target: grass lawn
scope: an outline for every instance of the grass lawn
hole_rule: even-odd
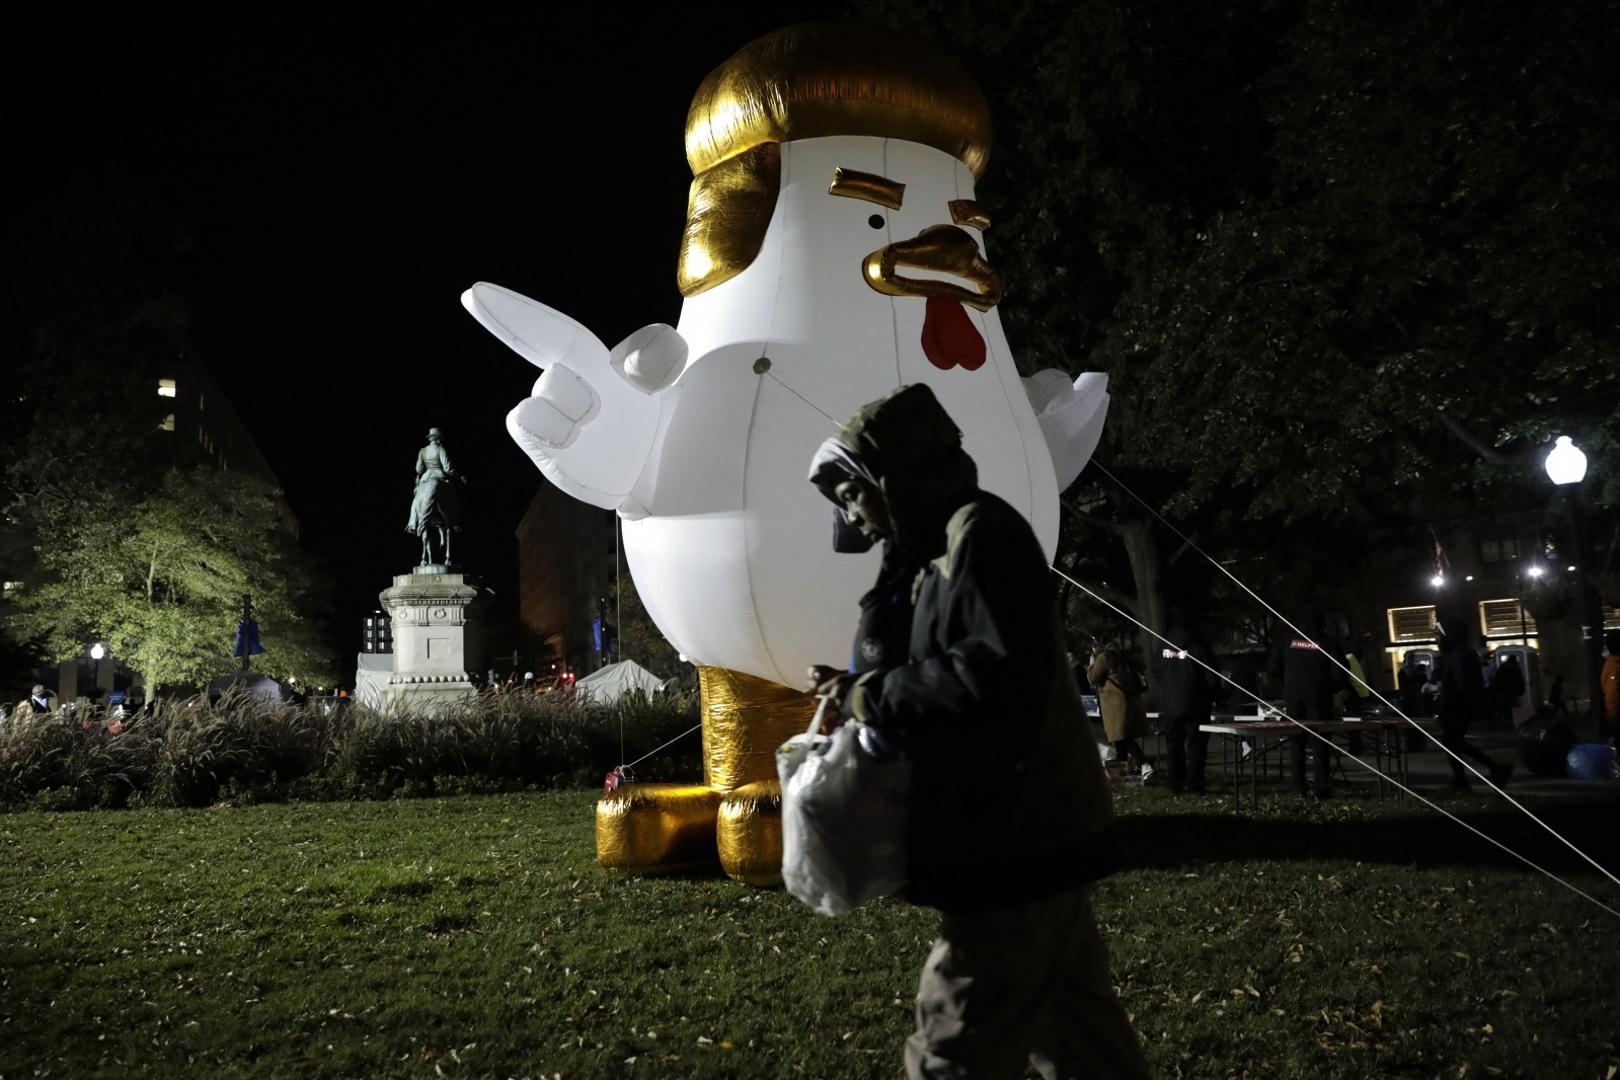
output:
[[[786,895],[718,880],[613,878],[595,867],[590,791],[365,803],[0,815],[0,1075],[78,1077],[94,1074],[417,1076],[898,1076],[917,974],[935,927],[934,913],[887,901],[840,920],[820,919]],[[1096,890],[1119,988],[1159,1077],[1613,1077],[1620,1062],[1620,921],[1520,866],[1429,810],[1353,799],[1323,804],[1276,801],[1237,819],[1220,799],[1174,800],[1160,790],[1121,790],[1116,804],[1138,864]],[[1617,891],[1480,796],[1449,803],[1617,907]],[[1608,865],[1616,865],[1615,806],[1552,806],[1559,824]]]

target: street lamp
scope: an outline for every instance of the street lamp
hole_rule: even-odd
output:
[[[96,695],[100,693],[99,678],[100,664],[107,654],[107,649],[104,643],[96,640],[90,647],[89,654],[94,663],[93,674],[93,682]]]
[[[1554,448],[1550,451],[1545,460],[1546,471],[1554,484],[1560,486],[1579,483],[1586,474],[1587,460],[1585,454],[1574,444],[1568,435],[1557,436]]]
[[[1559,435],[1545,460],[1546,473],[1556,486],[1569,488],[1568,508],[1574,545],[1572,571],[1575,575],[1576,605],[1582,632],[1582,653],[1587,667],[1589,712],[1601,727],[1603,717],[1598,649],[1602,623],[1601,604],[1592,602],[1597,598],[1589,597],[1584,571],[1584,531],[1580,512],[1577,506],[1579,483],[1586,477],[1587,457],[1567,435]]]

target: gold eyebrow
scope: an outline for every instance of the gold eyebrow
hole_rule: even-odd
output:
[[[991,221],[989,214],[980,204],[973,200],[959,199],[948,202],[953,222],[958,225],[965,225],[982,231],[990,227]]]
[[[905,185],[878,175],[836,167],[829,188],[829,194],[859,199],[881,205],[890,209],[899,209],[902,205]]]

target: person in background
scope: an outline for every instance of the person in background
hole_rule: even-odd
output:
[[[1460,757],[1465,756],[1480,762],[1490,771],[1492,782],[1500,786],[1506,782],[1511,772],[1511,764],[1497,764],[1482,751],[1465,739],[1471,723],[1483,716],[1487,707],[1487,695],[1478,654],[1469,645],[1466,620],[1453,614],[1440,619],[1441,656],[1436,677],[1440,685],[1437,708],[1442,744],[1449,752],[1453,790],[1464,792],[1472,790]]]
[[[1325,621],[1319,612],[1311,612],[1302,622],[1303,634],[1295,634],[1281,640],[1273,654],[1271,665],[1273,674],[1281,677],[1286,714],[1301,723],[1324,722],[1334,720],[1333,699],[1336,692],[1349,688],[1345,676],[1327,657],[1341,655],[1341,648],[1325,634]],[[1312,757],[1311,788],[1319,799],[1330,797],[1330,744],[1315,735],[1303,733],[1290,737],[1292,776],[1295,789],[1301,797],[1307,795],[1306,761],[1308,748]]]
[[[1600,672],[1600,678],[1603,706],[1601,733],[1615,745],[1620,746],[1620,630],[1606,632],[1605,644],[1608,655]]]
[[[1409,719],[1416,719],[1429,715],[1424,694],[1424,686],[1429,680],[1429,673],[1427,665],[1419,663],[1415,654],[1409,652],[1403,659],[1403,663],[1397,675],[1398,688],[1402,710]]]
[[[1116,642],[1096,654],[1086,670],[1087,679],[1097,690],[1105,734],[1128,774],[1137,774],[1145,784],[1155,774],[1138,740],[1147,734],[1147,718],[1142,684],[1137,668],[1129,658],[1128,646]]]
[[[1509,654],[1499,660],[1492,685],[1493,699],[1497,721],[1506,725],[1511,725],[1514,709],[1519,698],[1525,694],[1526,686],[1523,671],[1516,655]]]
[[[1200,725],[1210,722],[1214,695],[1213,678],[1204,666],[1212,661],[1210,651],[1182,612],[1172,611],[1167,638],[1181,648],[1162,646],[1155,665],[1159,696],[1159,723],[1168,745],[1168,777],[1171,790],[1178,795],[1190,790],[1194,794],[1204,794],[1208,735],[1200,731]]]
[[[1368,676],[1371,654],[1370,638],[1363,636],[1358,639],[1354,648],[1345,654],[1345,666],[1349,669],[1347,679],[1348,687],[1338,695],[1343,715],[1349,718],[1365,717],[1375,700]],[[1363,740],[1359,732],[1349,732],[1347,738],[1348,748],[1351,754],[1359,756],[1363,750]]]
[[[26,703],[30,711],[35,715],[41,715],[51,712],[50,698],[55,695],[42,684],[35,683],[31,690],[30,696]]]

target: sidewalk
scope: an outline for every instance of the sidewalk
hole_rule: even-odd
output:
[[[1589,781],[1560,777],[1553,778],[1537,776],[1524,765],[1519,753],[1516,732],[1505,728],[1471,732],[1468,741],[1480,748],[1495,762],[1512,762],[1513,770],[1505,788],[1515,799],[1528,802],[1589,803],[1599,804],[1620,803],[1620,781]],[[1448,754],[1430,740],[1424,739],[1422,748],[1407,754],[1408,787],[1428,798],[1437,792],[1448,794],[1453,775]],[[1377,778],[1370,770],[1357,764],[1346,755],[1341,755],[1333,776],[1335,792],[1375,797]],[[1490,788],[1482,778],[1469,773],[1468,778],[1476,794],[1490,794]],[[1219,758],[1210,761],[1211,786],[1221,783]],[[1483,764],[1466,758],[1468,764],[1489,775]],[[1345,749],[1342,739],[1334,742],[1341,751]],[[1363,757],[1370,764],[1376,764],[1369,753]]]
[[[1515,768],[1504,790],[1521,800],[1604,803],[1620,800],[1620,781],[1588,781],[1575,779],[1540,777],[1530,772],[1521,759],[1515,730],[1488,729],[1470,733],[1468,740],[1498,762],[1511,762]],[[1445,789],[1451,782],[1452,774],[1449,755],[1425,739],[1426,748],[1408,755],[1408,768],[1411,788],[1427,795],[1430,789]],[[1353,777],[1357,772],[1366,777],[1365,783],[1373,783],[1375,778],[1352,762],[1346,762],[1346,772]],[[1487,784],[1469,773],[1469,779],[1477,792],[1489,792]],[[1480,768],[1479,763],[1470,760],[1470,764]]]

